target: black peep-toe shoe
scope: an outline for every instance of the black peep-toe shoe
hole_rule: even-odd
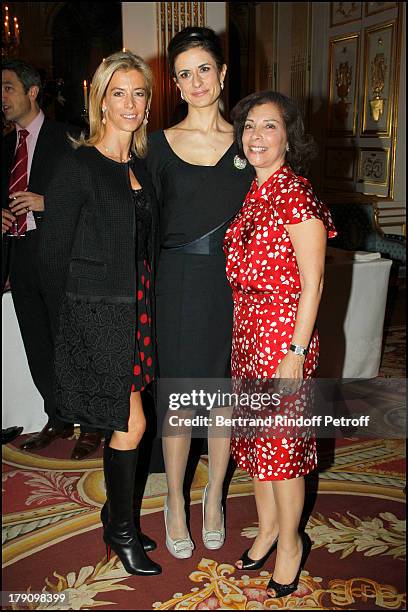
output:
[[[274,596],[268,594],[270,598],[278,598],[285,597],[289,595],[297,590],[300,576],[306,561],[311,549],[312,544],[310,539],[308,535],[303,532],[302,535],[302,555],[299,567],[296,575],[293,581],[289,584],[282,584],[277,582],[271,577],[267,586],[266,591],[268,592],[269,589],[273,589],[275,592]]]
[[[239,560],[242,561],[242,567],[236,569],[243,570],[257,570],[263,567],[263,566],[270,556],[273,553],[277,546],[278,540],[278,536],[276,538],[267,552],[262,558],[258,560],[254,560],[249,557],[248,552],[251,549],[247,549],[242,555]]]

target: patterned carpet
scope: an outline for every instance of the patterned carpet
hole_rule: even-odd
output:
[[[380,376],[391,377],[399,376],[404,377],[406,376],[406,327],[402,325],[390,327],[387,333],[384,345],[381,364]]]
[[[201,457],[192,486],[190,526],[196,547],[192,559],[180,561],[174,559],[162,544],[165,538],[162,511],[166,487],[163,473],[149,476],[143,507],[143,530],[159,542],[159,549],[150,555],[164,567],[162,576],[144,578],[128,575],[115,556],[106,564],[98,511],[105,500],[101,456],[80,463],[67,460],[73,445],[73,440],[59,440],[48,448],[35,454],[20,452],[19,445],[23,437],[3,448],[3,591],[26,593],[26,604],[3,605],[4,609],[59,610],[101,609],[116,610],[303,609],[365,610],[388,609],[405,609],[405,446],[403,440],[358,439],[326,440],[319,448],[320,475],[308,480],[307,506],[310,514],[307,530],[314,544],[296,594],[277,600],[267,599],[265,588],[275,561],[273,555],[264,570],[244,573],[236,570],[233,564],[257,533],[256,513],[251,482],[246,473],[236,470],[230,485],[227,506],[227,541],[222,549],[213,553],[205,549],[201,541],[201,500],[208,473],[207,457]],[[395,327],[387,335],[381,371],[382,376],[404,376],[405,338],[402,327]],[[67,600],[47,603],[46,599],[63,593]],[[40,591],[44,601],[38,601]]]

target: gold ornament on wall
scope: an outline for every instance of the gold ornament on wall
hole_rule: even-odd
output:
[[[339,133],[352,136],[356,133],[357,115],[357,88],[359,69],[359,33],[353,33],[332,38],[329,42],[329,81],[328,128],[331,133]]]
[[[388,186],[389,180],[390,150],[388,147],[380,148],[371,148],[365,147],[360,149],[359,148],[358,171],[358,182],[366,185]]]
[[[335,115],[340,121],[346,119],[348,115],[351,103],[347,100],[352,82],[352,68],[347,60],[345,63],[340,63],[336,71],[336,84],[337,94],[340,99],[335,105],[334,110]]]
[[[364,95],[361,132],[361,136],[390,138],[393,130],[393,116],[396,110],[397,101],[395,94],[398,83],[396,68],[398,64],[396,56],[397,46],[397,20],[395,19],[389,23],[376,25],[365,29],[364,76]]]
[[[373,159],[369,158],[365,160],[363,169],[364,175],[374,180],[378,180],[383,176],[384,172],[384,168],[383,168],[381,160],[375,158]]]
[[[374,121],[378,122],[382,116],[384,111],[385,98],[380,97],[384,87],[387,68],[386,59],[384,53],[377,53],[374,58],[371,64],[371,83],[373,95],[374,96],[370,101],[370,107],[371,115]]]

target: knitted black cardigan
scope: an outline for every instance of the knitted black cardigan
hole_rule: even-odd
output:
[[[59,323],[55,331],[55,386],[58,415],[64,421],[109,430],[128,431],[129,400],[132,381],[137,325],[137,283],[136,276],[137,240],[135,206],[130,184],[128,164],[118,163],[105,157],[95,147],[81,147],[64,158],[45,196],[45,215],[41,230],[39,249],[39,270],[44,290],[59,291],[61,296]],[[158,245],[158,210],[152,183],[142,160],[133,156],[130,166],[152,205],[152,237],[149,261],[153,276]],[[155,347],[154,330],[152,340]]]

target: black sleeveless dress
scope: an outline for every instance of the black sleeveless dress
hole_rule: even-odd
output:
[[[148,165],[159,202],[161,243],[156,282],[156,312],[158,368],[160,378],[222,378],[230,376],[230,362],[233,306],[231,292],[226,276],[226,263],[223,251],[223,240],[227,227],[240,208],[250,187],[254,174],[249,164],[243,169],[239,169],[236,163],[237,149],[233,143],[215,166],[197,166],[184,161],[176,155],[169,145],[164,133],[161,129],[150,136]],[[159,405],[158,410],[167,409]]]

